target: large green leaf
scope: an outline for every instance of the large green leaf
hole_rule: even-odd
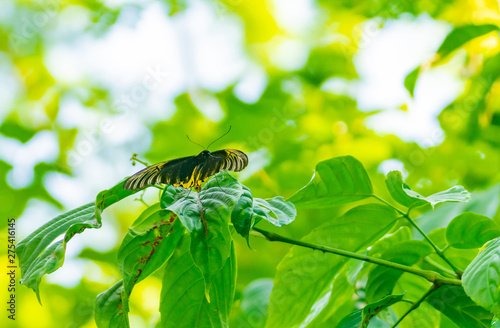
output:
[[[230,256],[226,260],[222,268],[215,275],[210,290],[210,302],[206,299],[204,278],[201,271],[196,265],[190,252],[191,244],[190,235],[185,234],[171,258],[166,265],[163,279],[160,304],[161,320],[160,327],[168,328],[170,327],[187,328],[228,327],[228,320],[234,296],[236,273],[236,260],[232,244]]]
[[[466,292],[476,303],[498,315],[500,314],[500,237],[488,242],[485,247],[466,269],[463,275],[463,285]]]
[[[123,290],[125,291],[122,298],[122,304],[125,315],[128,315],[128,296],[132,291],[134,285],[150,275],[166,262],[173,252],[184,232],[184,228],[174,212],[165,209],[161,209],[159,202],[144,211],[129,230],[122,243],[118,251],[118,261],[123,280]]]
[[[231,321],[231,327],[241,327],[264,328],[267,318],[267,309],[268,307],[270,294],[273,287],[272,279],[265,278],[263,279],[259,279],[252,282],[244,289],[242,294],[238,313]]]
[[[97,327],[102,328],[126,328],[130,327],[129,323],[128,316],[123,309],[122,297],[123,293],[123,280],[121,280],[104,292],[97,296],[94,311],[94,316]]]
[[[478,214],[470,212],[466,212],[459,215],[452,220],[446,229],[446,239],[449,245],[455,248],[464,249],[478,248],[483,246],[487,241],[500,236],[500,226],[488,217]]]
[[[402,271],[382,266],[375,266],[369,273],[365,289],[367,302],[372,302],[392,293],[392,291],[397,281],[402,274]],[[409,266],[413,265],[417,263],[433,251],[432,247],[426,242],[414,240],[410,240],[397,243],[382,253],[381,258],[397,263],[403,264]]]
[[[466,202],[470,200],[470,193],[461,186],[455,186],[447,190],[425,197],[414,191],[403,181],[401,172],[397,171],[390,171],[386,180],[386,185],[391,195],[398,203],[407,207],[413,207],[428,204],[434,206],[439,203],[446,202]]]
[[[266,327],[292,327],[301,323],[308,315],[312,307],[331,283],[335,275],[344,263],[344,259],[339,256],[320,252],[297,246],[293,246],[278,266],[268,312],[269,316]],[[340,217],[331,220],[314,230],[302,240],[305,241],[356,252],[362,250],[387,233],[394,224],[398,216],[394,210],[386,206],[378,204],[365,204],[352,209]]]
[[[221,270],[230,254],[231,244],[231,235],[229,226],[232,210],[237,203],[243,191],[242,186],[238,181],[226,172],[221,172],[206,183],[199,194],[192,192],[177,195],[178,200],[169,206],[168,209],[176,213],[191,235],[191,251],[194,261],[203,274],[206,282],[206,288],[207,296],[212,281],[216,273]],[[205,230],[202,220],[202,215],[207,224],[207,233]],[[166,191],[162,197],[171,197]]]
[[[249,234],[251,229],[255,223],[255,216],[253,208],[254,206],[253,201],[253,197],[252,193],[248,187],[242,185],[242,193],[240,198],[234,208],[231,214],[231,221],[234,227],[238,234],[239,234],[248,240]]]
[[[243,190],[241,196],[233,210],[231,216],[231,221],[237,232],[248,240],[249,233],[252,227],[262,219],[264,219],[273,224],[279,227],[291,223],[295,218],[297,214],[294,204],[280,196],[277,196],[271,199],[266,200],[258,198],[253,198],[251,191],[247,187],[242,185]]]
[[[424,302],[417,309],[410,312],[398,326],[400,328],[441,328],[440,323],[440,313],[428,304]],[[430,282],[423,278],[409,273],[403,273],[401,277],[398,280],[394,288],[393,293],[405,293],[404,299],[415,302],[421,298],[431,286]],[[410,309],[411,304],[404,302],[399,302],[391,307],[394,311],[396,315],[396,319],[400,317]]]
[[[431,293],[426,300],[433,307],[444,314],[458,326],[461,328],[489,328],[493,315],[480,306],[474,303],[466,294],[462,287],[458,286],[445,285]]]
[[[317,164],[315,173],[311,181],[304,187],[288,199],[298,207],[307,208],[315,208],[335,206],[367,198],[373,195],[373,191],[370,179],[362,164],[358,160],[351,156],[342,156],[323,161]]]
[[[499,27],[495,25],[489,24],[483,25],[465,25],[454,28],[446,37],[443,42],[440,46],[437,52],[441,57],[441,58],[446,56],[466,43],[480,36],[484,35],[493,31],[498,31]]]
[[[22,278],[21,283],[34,290],[39,298],[39,285],[43,275],[54,272],[63,264],[66,246],[66,244],[76,233],[81,233],[88,228],[101,228],[101,212],[109,206],[126,197],[137,192],[123,189],[125,180],[108,190],[101,191],[97,196],[95,203],[89,203],[59,216],[46,223],[16,245],[16,251],[18,255],[22,274]],[[65,233],[64,239],[54,242],[54,239]]]
[[[403,294],[399,295],[389,295],[378,301],[367,305],[362,309],[354,312],[343,318],[341,322],[337,326],[337,328],[354,328],[356,327],[367,328],[370,321],[373,317],[377,315],[383,310],[396,303],[401,301],[404,295]]]
[[[300,325],[310,328],[335,327],[339,323],[342,318],[352,312],[355,307],[355,287],[349,282],[347,274],[347,269],[345,266],[336,276],[333,281],[329,296],[328,303],[321,309],[320,313],[316,313],[314,317],[309,320],[305,320],[304,323],[309,322],[307,325]],[[313,311],[311,311],[310,316]]]

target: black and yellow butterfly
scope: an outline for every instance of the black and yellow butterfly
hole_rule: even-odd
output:
[[[199,191],[202,183],[212,176],[223,170],[238,172],[244,169],[248,164],[248,158],[246,154],[241,151],[234,149],[225,149],[212,152],[205,150],[195,156],[189,156],[158,163],[150,166],[138,172],[126,180],[123,188],[129,190],[135,190],[145,188],[143,187],[159,184],[169,184],[175,187],[182,187],[188,189],[193,187]]]

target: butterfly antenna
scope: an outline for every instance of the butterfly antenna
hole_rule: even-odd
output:
[[[206,148],[207,149],[214,143],[222,138],[228,134],[231,130],[231,125],[228,130],[228,131],[218,138],[209,144]]]
[[[208,149],[203,146],[191,140],[189,136],[187,135],[186,134],[187,139],[194,144],[199,146],[203,148],[204,150],[206,149]]]

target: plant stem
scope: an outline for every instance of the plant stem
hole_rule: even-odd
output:
[[[438,284],[433,284],[429,290],[417,301],[393,324],[391,328],[396,328],[402,321],[402,320],[414,310],[418,308],[432,292],[439,288],[441,286]]]
[[[406,215],[405,217],[420,233],[434,249],[437,254],[450,266],[456,274],[458,278],[461,278],[463,272],[456,267],[444,254],[443,252],[430,238],[419,226],[412,218]]]
[[[399,213],[418,231],[431,246],[440,257],[447,263],[450,268],[452,268],[458,278],[461,278],[463,272],[456,267],[444,254],[443,252],[430,238],[420,227],[409,215],[410,214],[404,212],[396,207],[377,195],[373,195],[374,198],[389,206],[395,210]]]
[[[397,263],[356,253],[348,251],[325,246],[305,242],[292,239],[255,227],[252,229],[264,236],[267,240],[281,242],[308,248],[321,251],[325,253],[330,253],[347,257],[371,263],[406,272],[422,277],[433,283],[438,283],[442,285],[456,285],[461,286],[461,281],[457,279],[443,277],[443,276],[435,272],[411,267]]]

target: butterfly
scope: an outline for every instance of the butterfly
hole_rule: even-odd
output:
[[[123,188],[129,190],[135,190],[142,189],[148,186],[160,184],[168,184],[177,187],[182,187],[187,189],[194,188],[198,191],[201,189],[201,184],[212,176],[223,170],[238,172],[243,170],[248,164],[248,157],[244,152],[234,149],[225,149],[212,152],[204,150],[197,155],[184,157],[158,163],[150,166],[138,172],[126,180]]]

